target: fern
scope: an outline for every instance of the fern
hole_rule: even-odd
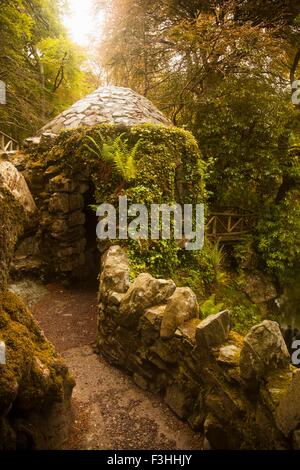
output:
[[[214,273],[214,280],[215,284],[220,286],[223,285],[227,285],[228,281],[229,281],[228,276],[223,267],[224,266],[225,254],[223,246],[221,246],[219,240],[214,244],[207,242],[209,247],[209,257]]]
[[[88,150],[99,158],[113,163],[117,171],[125,181],[132,181],[136,176],[136,171],[135,158],[141,142],[140,140],[136,143],[132,149],[129,148],[127,140],[123,141],[123,137],[125,134],[123,133],[114,140],[110,139],[105,142],[99,130],[98,135],[102,143],[102,147],[91,135],[86,137],[91,145],[85,143],[85,146]]]

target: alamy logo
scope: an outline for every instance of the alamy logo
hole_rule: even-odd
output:
[[[300,365],[300,340],[294,340],[291,347],[294,351],[291,355],[291,361],[293,365],[298,366]]]
[[[300,103],[300,80],[295,80],[292,84],[292,92],[293,90],[292,97],[292,103],[295,105],[299,105]]]
[[[6,347],[4,342],[2,341],[0,341],[0,365],[5,365],[6,363]]]
[[[119,200],[118,215],[116,209],[113,205],[104,203],[97,208],[97,215],[100,219],[96,230],[97,236],[100,240],[113,239],[125,240],[129,238],[135,240],[141,239],[145,240],[149,239],[154,240],[184,240],[184,248],[187,250],[199,250],[203,248],[204,242],[204,204],[198,204],[194,205],[188,204],[181,205],[177,204],[170,205],[164,204],[151,204],[150,212],[144,204],[132,204],[128,206],[128,200],[126,196],[120,196]]]
[[[6,103],[6,86],[5,82],[4,82],[0,80],[0,104],[1,104],[5,105]]]

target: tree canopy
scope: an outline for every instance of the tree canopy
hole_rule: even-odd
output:
[[[61,20],[61,16],[66,3],[62,0],[6,0],[0,2],[0,79],[6,83],[7,89],[7,105],[0,107],[0,125],[2,130],[19,139],[35,131],[52,116],[80,97],[88,87],[81,66],[85,59],[83,51],[69,39]]]
[[[299,199],[299,109],[292,104],[291,95],[293,81],[300,78],[300,5],[298,1],[251,0],[113,0],[106,3],[108,15],[104,38],[99,46],[99,56],[109,81],[117,85],[128,86],[152,99],[177,125],[186,127],[195,134],[208,167],[207,180],[211,208],[233,207],[254,212],[260,221],[257,226],[255,242],[268,267],[282,277],[295,272],[295,266],[299,259],[299,243],[297,219]],[[286,212],[289,218],[289,235],[283,235]],[[271,234],[271,239],[266,236],[266,226]]]

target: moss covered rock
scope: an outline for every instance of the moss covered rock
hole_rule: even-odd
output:
[[[12,164],[6,161],[0,161],[0,289],[4,288],[7,281],[10,263],[13,257],[15,245],[18,239],[23,232],[25,228],[32,227],[37,221],[37,208],[24,178]]]
[[[6,363],[0,366],[0,450],[26,448],[55,448],[65,436],[70,420],[69,404],[74,382],[61,358],[55,351],[52,345],[48,342],[27,308],[14,294],[8,291],[0,291],[0,339],[6,344]]]

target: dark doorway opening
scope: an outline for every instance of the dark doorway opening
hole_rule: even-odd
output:
[[[95,190],[92,184],[89,189],[84,196],[84,202],[85,222],[84,226],[85,230],[86,245],[85,254],[85,261],[83,281],[86,287],[98,287],[98,277],[100,269],[100,254],[98,248],[96,230],[97,224],[98,222],[96,214]]]

